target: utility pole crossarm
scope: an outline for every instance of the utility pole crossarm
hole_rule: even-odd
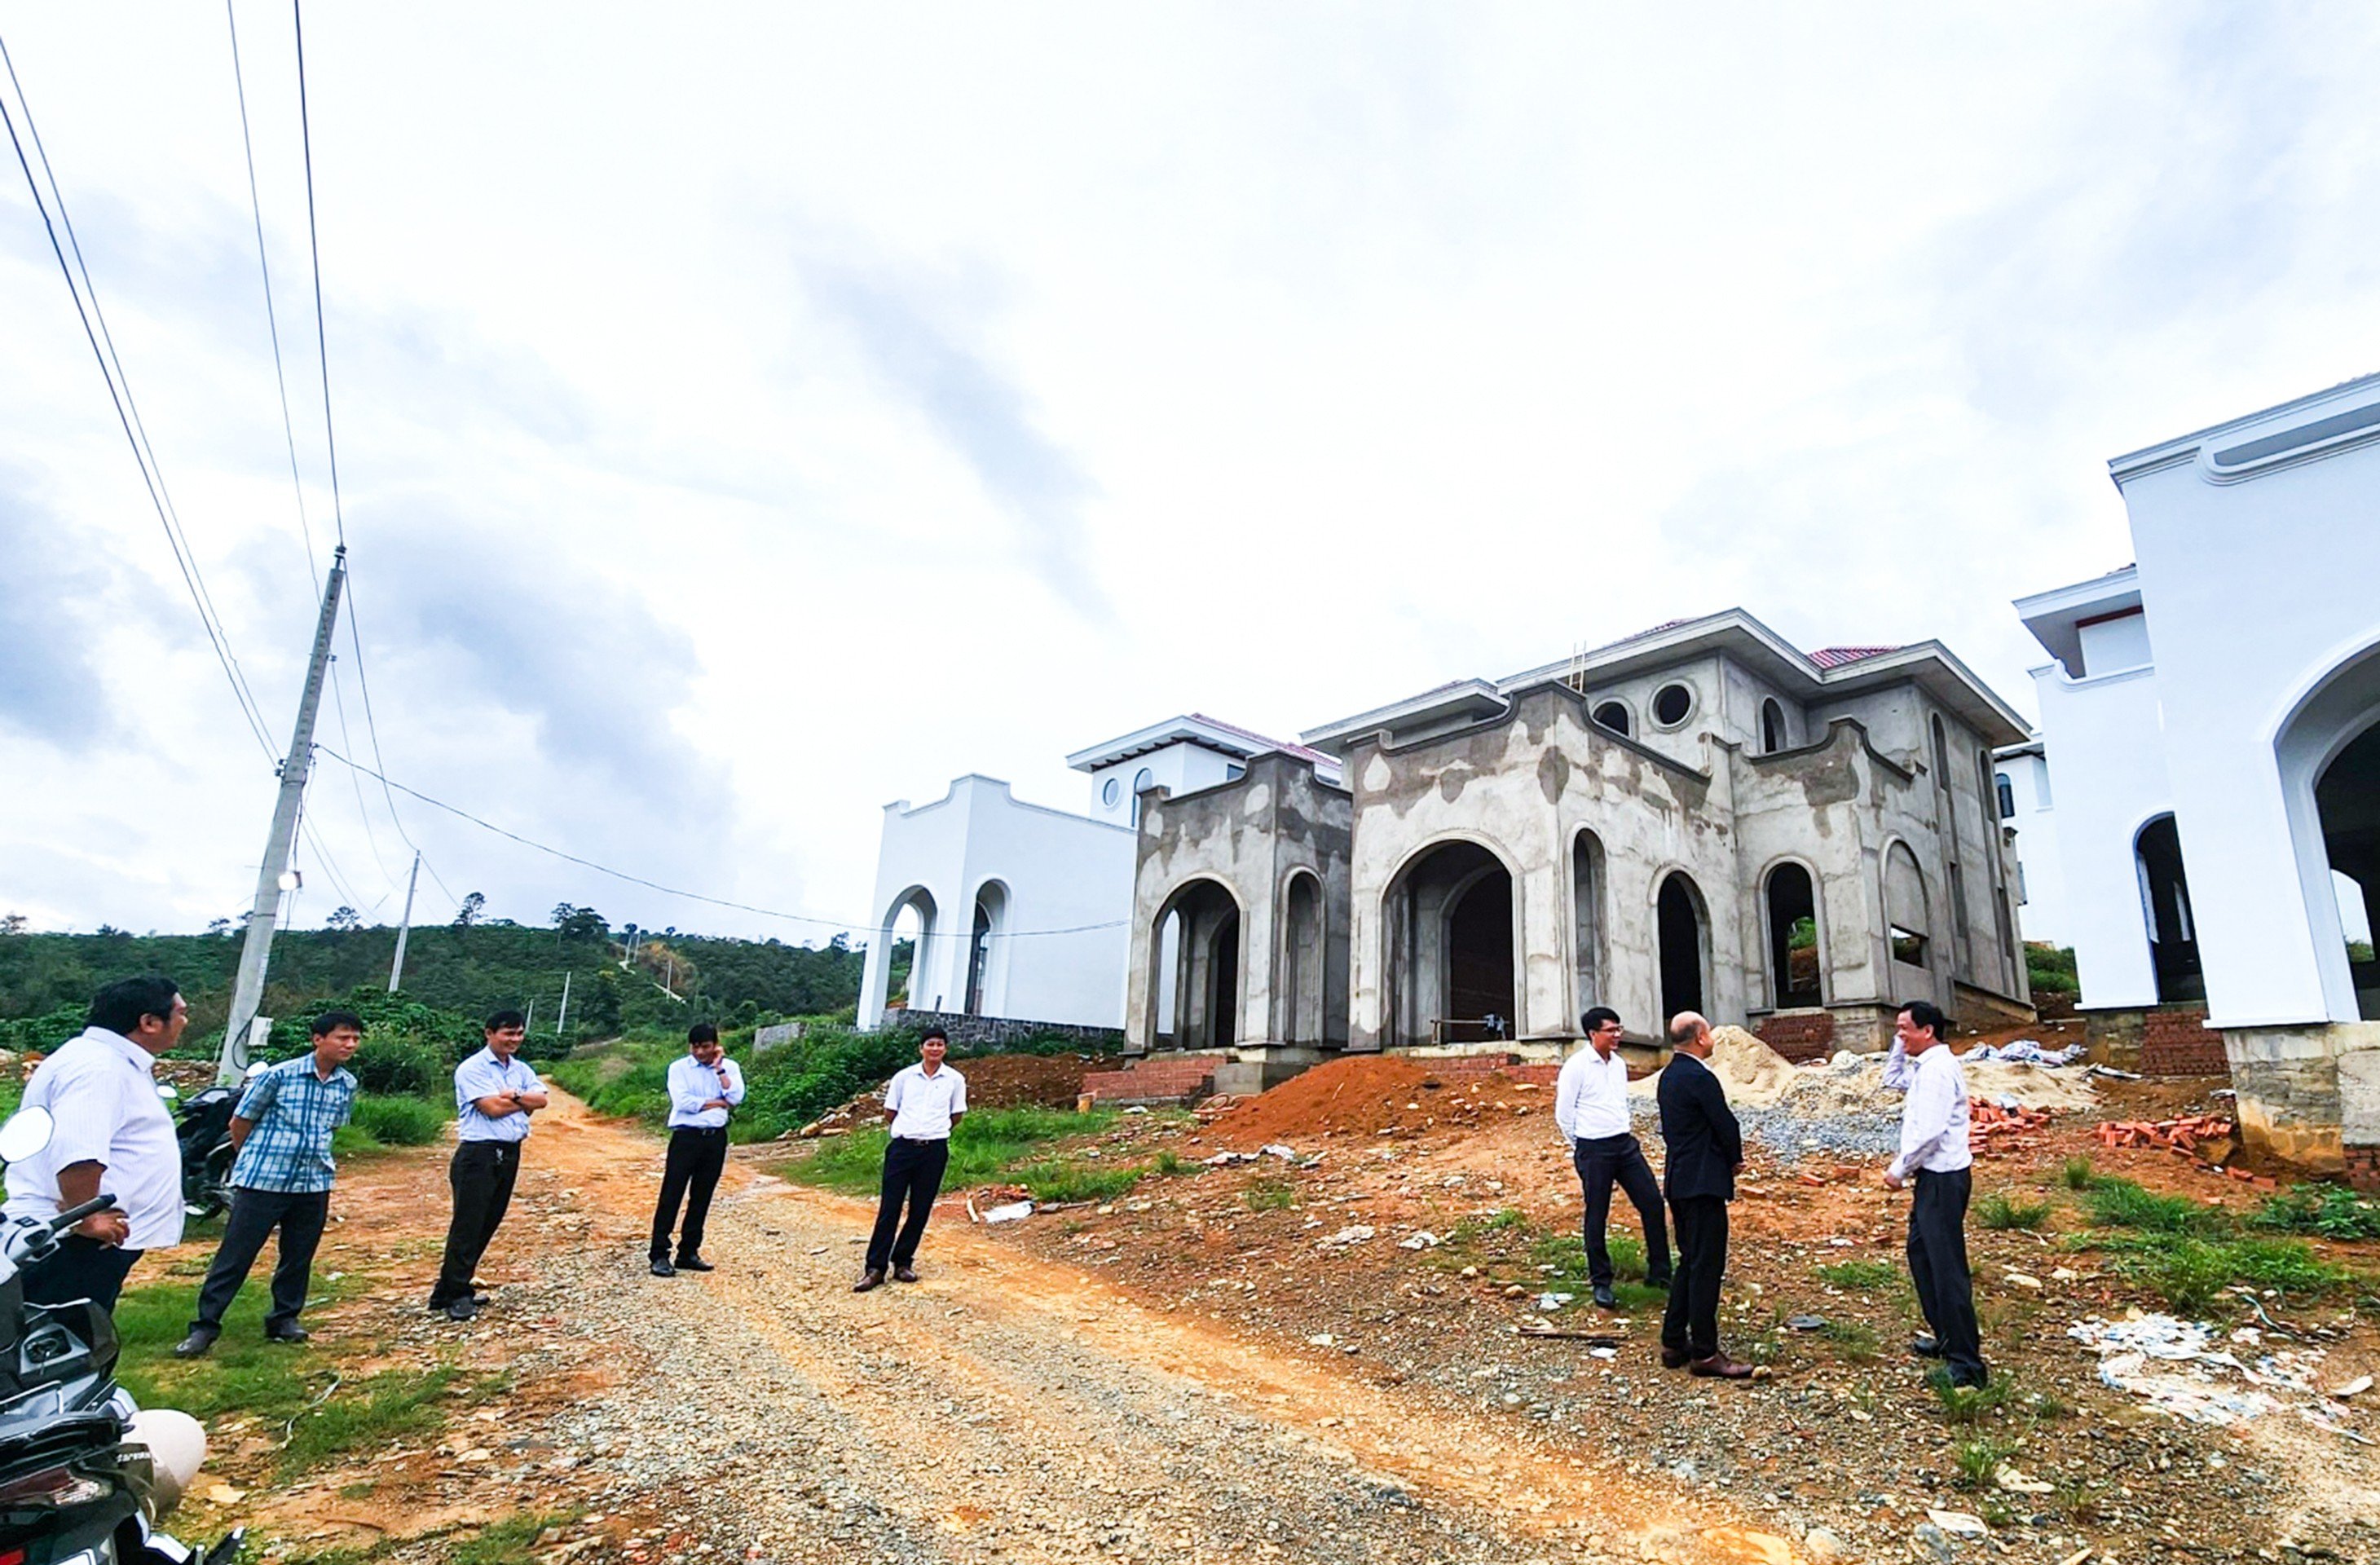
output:
[[[288,869],[310,766],[315,721],[328,665],[345,576],[345,546],[335,550],[334,567],[327,581],[310,663],[289,751],[280,769],[279,790],[242,951],[219,1064],[218,1085],[237,1085],[244,1076],[249,1059],[248,1036],[261,1006],[285,873]]]

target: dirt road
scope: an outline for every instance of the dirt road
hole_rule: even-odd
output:
[[[427,1318],[410,1298],[357,1306],[407,1340],[509,1372],[506,1404],[472,1413],[424,1468],[411,1506],[475,1522],[517,1510],[581,1514],[544,1552],[565,1558],[936,1560],[1788,1560],[1788,1545],[1671,1493],[1596,1494],[1574,1457],[1534,1426],[1401,1411],[1394,1388],[1367,1381],[1362,1364],[1293,1358],[1134,1301],[1118,1289],[990,1238],[946,1207],[927,1237],[921,1284],[850,1293],[868,1211],[860,1203],[784,1183],[741,1156],[722,1185],[706,1248],[721,1269],[666,1280],[647,1276],[641,1253],[660,1161],[650,1136],[596,1120],[559,1093],[530,1143],[515,1209],[483,1270],[498,1302],[468,1328]],[[352,1211],[346,1237],[401,1251],[421,1271],[443,1214],[431,1158],[408,1154],[410,1175]],[[334,1473],[282,1504],[287,1516],[351,1489]],[[397,1545],[382,1507],[381,1558],[437,1558],[438,1545]]]

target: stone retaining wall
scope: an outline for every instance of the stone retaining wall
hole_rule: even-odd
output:
[[[943,1027],[953,1048],[982,1051],[1048,1037],[1060,1037],[1084,1045],[1084,1052],[1111,1052],[1121,1050],[1124,1037],[1121,1029],[1057,1023],[908,1009],[887,1010],[881,1028],[920,1034],[934,1024]]]

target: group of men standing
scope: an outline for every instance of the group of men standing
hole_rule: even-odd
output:
[[[1557,1083],[1555,1114],[1582,1184],[1584,1238],[1594,1300],[1606,1310],[1617,1305],[1607,1232],[1612,1189],[1616,1183],[1636,1208],[1645,1236],[1646,1284],[1669,1290],[1660,1339],[1662,1364],[1701,1377],[1748,1380],[1759,1371],[1721,1349],[1718,1322],[1736,1173],[1743,1165],[1742,1131],[1718,1078],[1706,1064],[1715,1045],[1707,1019],[1690,1012],[1671,1018],[1667,1034],[1673,1051],[1655,1090],[1665,1155],[1665,1189],[1657,1181],[1633,1130],[1621,1017],[1598,1006],[1581,1018],[1587,1043],[1565,1062]],[[1963,1227],[1972,1189],[1968,1103],[1963,1074],[1947,1044],[1948,1018],[1931,1002],[1914,1001],[1900,1009],[1883,1082],[1905,1094],[1900,1149],[1882,1177],[1889,1188],[1914,1187],[1906,1251],[1916,1296],[1932,1333],[1912,1341],[1912,1353],[1940,1360],[1953,1386],[1985,1385]],[[1674,1263],[1668,1238],[1673,1227],[1678,1240]]]

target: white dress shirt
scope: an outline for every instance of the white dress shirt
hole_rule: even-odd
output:
[[[172,1115],[157,1093],[152,1055],[130,1039],[104,1028],[90,1027],[42,1061],[27,1085],[21,1106],[45,1108],[55,1119],[52,1139],[43,1152],[7,1166],[6,1214],[50,1219],[61,1210],[56,1171],[83,1161],[103,1164],[99,1191],[114,1195],[128,1224],[125,1248],[142,1251],[177,1244],[184,1224],[179,1145]]]
[[[889,1133],[895,1139],[944,1140],[950,1135],[953,1118],[965,1112],[966,1106],[964,1076],[945,1062],[929,1076],[921,1064],[912,1064],[897,1074],[886,1087],[885,1107],[895,1114]]]
[[[1577,1049],[1563,1064],[1558,1077],[1554,1110],[1555,1122],[1568,1143],[1625,1134],[1632,1129],[1625,1061],[1616,1047],[1607,1061],[1590,1043]]]
[[[666,1075],[672,1107],[667,1122],[669,1128],[720,1129],[729,1123],[729,1110],[702,1107],[706,1102],[723,1098],[730,1106],[742,1103],[747,1093],[739,1067],[722,1053],[715,1067],[706,1065],[689,1053],[673,1062]]]
[[[1904,1100],[1900,1153],[1889,1168],[1894,1176],[1905,1178],[1914,1170],[1946,1173],[1971,1166],[1969,1101],[1962,1068],[1948,1045],[1937,1043],[1908,1062],[1912,1079]]]
[[[515,1092],[540,1093],[543,1086],[534,1069],[516,1056],[501,1060],[492,1049],[483,1048],[457,1066],[455,1078],[458,1141],[522,1142],[530,1134],[530,1114],[521,1111],[492,1119],[476,1107],[480,1099]]]

